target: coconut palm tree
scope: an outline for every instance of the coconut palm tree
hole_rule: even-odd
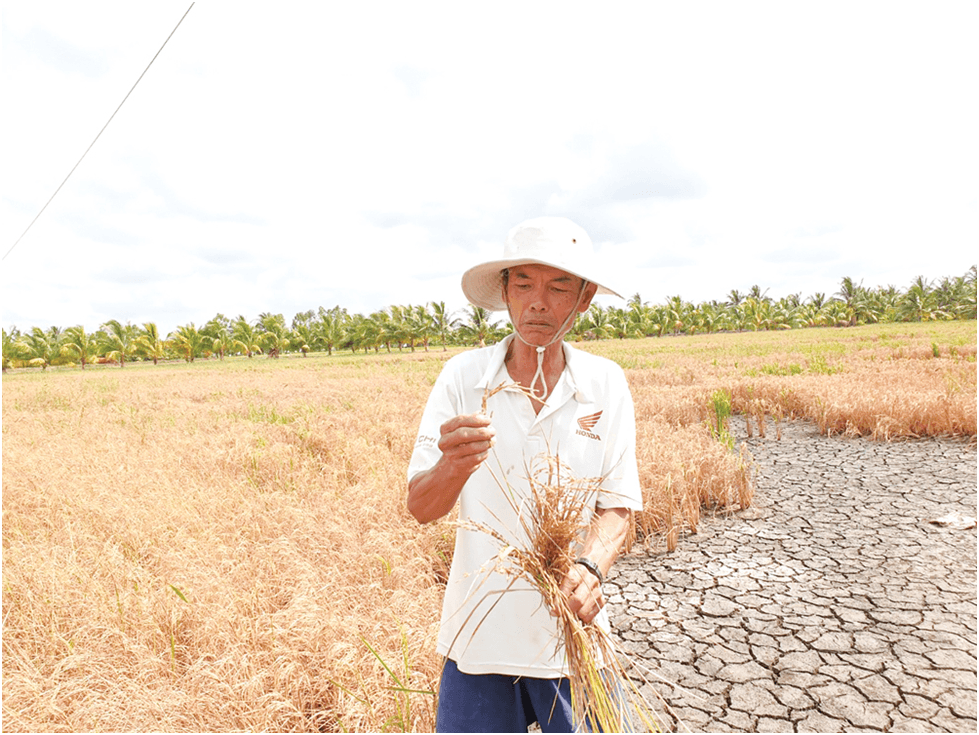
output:
[[[257,322],[259,342],[266,347],[266,355],[270,358],[278,358],[283,351],[287,351],[290,346],[290,337],[282,314],[261,313]]]
[[[847,327],[851,325],[852,313],[843,301],[832,300],[825,305],[822,311],[826,326],[843,327]]]
[[[319,324],[317,313],[311,309],[296,314],[292,321],[292,339],[295,346],[299,347],[305,357],[309,351],[314,351],[320,349]]]
[[[66,356],[77,360],[83,369],[92,357],[98,354],[98,347],[96,339],[86,333],[82,325],[77,325],[66,329],[61,339],[61,353]]]
[[[609,307],[608,311],[609,323],[611,327],[613,336],[619,339],[641,336],[637,331],[634,324],[630,319],[630,312],[624,309],[616,307]]]
[[[491,313],[485,308],[470,304],[465,313],[465,320],[459,329],[460,336],[469,343],[484,347],[494,334],[499,331],[491,320]]]
[[[432,322],[434,333],[439,339],[443,347],[443,351],[447,350],[447,341],[452,332],[459,325],[459,320],[453,317],[447,309],[444,301],[430,302]]]
[[[6,372],[11,367],[16,356],[15,344],[20,335],[19,331],[14,326],[9,334],[4,328],[2,331],[2,372]]]
[[[702,302],[692,313],[692,325],[691,332],[700,332],[710,334],[721,329],[727,317],[727,313],[717,303],[707,302]]]
[[[259,342],[258,336],[252,324],[246,320],[244,316],[240,315],[232,324],[232,348],[244,354],[251,359],[255,353],[262,354],[262,348]]]
[[[425,325],[424,327],[423,319],[419,318],[414,306],[407,305],[397,307],[397,314],[396,319],[400,326],[401,333],[403,342],[408,345],[411,352],[415,351],[416,343],[424,341]]]
[[[692,305],[683,301],[680,296],[675,296],[667,299],[665,306],[665,315],[668,320],[669,326],[675,336],[686,329],[690,313],[692,309]]]
[[[205,338],[197,328],[195,324],[192,322],[187,325],[180,326],[172,333],[167,337],[175,350],[188,362],[193,362],[195,358],[200,356],[204,346]]]
[[[857,311],[858,303],[863,296],[863,290],[862,283],[855,283],[851,277],[844,277],[841,282],[840,290],[833,296],[845,305],[845,312],[848,316],[848,326],[855,326],[858,320],[857,315]]]
[[[773,304],[769,310],[769,314],[766,329],[775,330],[795,329],[801,327],[804,322],[798,296],[794,295],[781,299]]]
[[[914,280],[898,305],[898,317],[903,321],[933,321],[941,318],[946,315],[939,307],[935,292],[931,290],[930,285],[927,280],[920,276]]]
[[[390,316],[386,324],[387,330],[387,335],[386,339],[397,344],[399,351],[402,351],[402,346],[408,343],[409,339],[407,320],[407,307],[400,305],[393,305],[388,308]],[[414,347],[412,343],[412,351]]]
[[[657,328],[654,309],[641,301],[640,295],[636,293],[629,302],[628,307],[628,316],[634,336],[641,337],[648,336],[654,333]]]
[[[218,355],[219,359],[223,360],[226,354],[234,348],[234,341],[231,334],[231,320],[219,313],[200,329],[200,333],[204,338],[205,348],[211,352]]]
[[[386,342],[388,338],[387,327],[389,316],[386,311],[378,311],[365,318],[358,314],[355,323],[355,328],[351,334],[355,347],[362,347],[366,352],[373,348],[376,354],[379,351],[381,345],[385,345],[390,353],[390,344]]]
[[[428,304],[423,305],[417,305],[411,308],[410,320],[416,331],[418,341],[422,342],[425,351],[428,352],[429,344],[432,338],[437,334],[434,320],[432,315],[428,310]]]
[[[293,318],[291,324],[291,329],[294,330],[301,326],[311,327],[317,321],[317,314],[312,310],[308,310],[303,312],[298,312]]]
[[[603,307],[597,303],[592,303],[590,307],[580,319],[581,327],[582,331],[581,336],[586,339],[610,339],[614,334],[614,328],[612,324],[609,309]]]
[[[767,324],[770,318],[770,302],[764,300],[760,300],[752,296],[749,296],[745,298],[740,306],[743,326],[752,331],[767,329]]]
[[[328,354],[332,356],[333,349],[338,347],[344,342],[346,323],[349,319],[345,310],[337,306],[328,311],[320,307],[318,313],[319,320],[317,324],[318,339],[327,350]]]
[[[769,289],[762,290],[758,284],[751,286],[747,295],[747,298],[753,298],[759,301],[771,301],[771,297],[767,296],[768,291]]]
[[[390,354],[392,343],[399,343],[399,348],[402,335],[402,327],[394,321],[392,315],[388,309],[382,309],[371,314],[368,318],[371,324],[368,334],[371,340],[376,339],[377,345],[376,352],[382,344]],[[361,324],[360,328],[363,332],[364,328]]]
[[[134,327],[130,324],[122,325],[118,320],[112,319],[103,324],[99,336],[100,349],[108,359],[118,361],[121,369],[124,365],[127,357],[132,354],[136,337]]]
[[[661,337],[669,328],[669,318],[667,308],[663,305],[657,305],[649,308],[649,313],[648,317],[649,321],[647,335]]]
[[[975,302],[974,296],[975,292],[975,281],[973,280],[970,287],[969,274],[958,277],[944,277],[939,280],[932,290],[938,309],[949,318],[961,319],[966,317],[962,314],[975,313],[969,309]]]
[[[800,322],[800,326],[804,328],[810,328],[824,325],[823,319],[824,317],[823,310],[810,301],[799,307],[798,314]]]
[[[157,366],[159,359],[164,359],[166,355],[167,343],[160,338],[158,327],[155,322],[144,322],[141,333],[137,335],[133,347],[136,353],[148,358]]]
[[[974,264],[970,269],[962,278],[964,282],[960,305],[957,311],[958,318],[975,320],[977,317],[977,268]]]
[[[41,367],[44,371],[61,353],[61,344],[62,334],[59,328],[52,326],[47,332],[37,327],[32,328],[31,332],[22,335],[15,345],[16,354],[31,367]]]
[[[299,322],[291,331],[290,337],[294,346],[298,347],[305,358],[315,343],[314,331],[311,325]]]
[[[374,346],[374,340],[379,338],[368,322],[373,321],[359,313],[350,316],[346,324],[345,335],[343,346],[350,349],[354,354],[359,349],[363,348],[366,354],[370,348]],[[378,346],[382,343],[378,341]]]

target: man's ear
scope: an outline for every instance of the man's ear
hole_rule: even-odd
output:
[[[501,293],[501,297],[504,303],[508,305],[508,293],[509,269],[503,269],[500,274],[501,278],[500,283]]]
[[[586,286],[580,303],[578,309],[578,313],[585,313],[590,308],[591,302],[597,292],[597,285],[593,283],[589,282]]]

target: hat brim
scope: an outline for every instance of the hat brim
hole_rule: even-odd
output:
[[[537,259],[522,257],[521,258],[503,259],[480,264],[469,269],[462,275],[462,288],[465,295],[471,303],[491,311],[506,311],[507,307],[502,295],[503,270],[522,265],[544,265],[557,268],[597,286],[597,294],[612,295],[623,299],[619,293],[587,276],[569,269],[564,266]]]

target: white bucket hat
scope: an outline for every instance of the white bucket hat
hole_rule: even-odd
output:
[[[520,265],[535,264],[551,266],[569,273],[596,285],[598,294],[621,295],[600,283],[591,240],[583,228],[568,219],[560,217],[539,217],[522,222],[510,231],[504,245],[503,258],[474,266],[462,275],[462,288],[470,303],[492,311],[505,311],[507,307],[502,297],[503,270]]]

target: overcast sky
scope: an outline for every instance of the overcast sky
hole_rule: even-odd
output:
[[[164,333],[190,321],[200,326],[217,313],[248,318],[339,305],[364,314],[390,305],[444,301],[453,309],[465,306],[458,279],[467,266],[498,256],[509,227],[540,214],[567,215],[588,229],[619,293],[656,304],[675,294],[697,303],[758,285],[772,296],[836,292],[844,275],[868,286],[908,286],[914,277],[959,276],[977,261],[979,30],[977,4],[933,2],[617,3],[229,2],[198,0],[133,94],[38,221],[2,263],[2,325],[22,328],[155,321]],[[190,2],[2,1],[2,90],[0,251],[7,252],[78,160],[189,7]]]

